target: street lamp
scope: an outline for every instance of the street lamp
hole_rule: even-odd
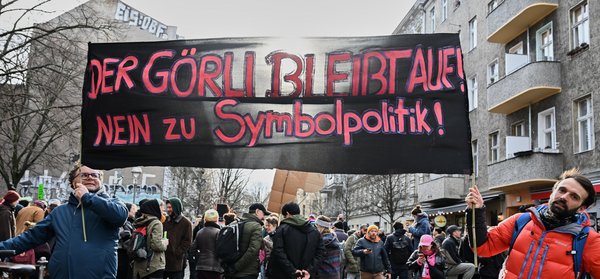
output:
[[[133,167],[131,171],[131,172],[133,176],[133,204],[136,204],[136,189],[137,179],[142,172],[142,171],[141,167]]]
[[[381,210],[382,206],[383,206],[381,201],[378,201],[377,205],[378,209],[378,213],[379,217],[378,227],[380,228],[382,227],[381,224],[381,213],[382,215]]]

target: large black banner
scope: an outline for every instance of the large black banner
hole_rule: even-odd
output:
[[[274,168],[325,173],[471,173],[470,129],[461,49],[458,34],[432,34],[345,38],[241,38],[124,43],[90,44],[83,93],[82,124],[82,162],[92,167],[103,169],[143,165],[166,166],[189,166],[219,168]]]

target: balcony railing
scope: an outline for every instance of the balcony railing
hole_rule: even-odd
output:
[[[527,28],[544,18],[558,8],[558,0],[512,0],[510,1],[504,1],[489,13],[487,19],[488,41],[494,43],[500,43],[505,44],[509,42],[520,34],[527,30]]]
[[[442,177],[436,178],[418,185],[417,189],[418,193],[418,203],[447,199],[460,199],[466,188],[466,183],[465,178],[461,177],[443,176]]]
[[[530,104],[536,103],[551,96],[561,92],[561,63],[553,61],[540,61],[526,64],[488,87],[487,92],[487,97],[488,111],[498,113],[509,114],[526,107]]]
[[[488,166],[488,183],[491,189],[507,185],[516,184],[525,181],[529,181],[549,179],[556,179],[564,169],[563,156],[558,153],[524,152],[513,158],[502,161]]]

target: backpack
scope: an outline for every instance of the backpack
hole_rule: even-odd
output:
[[[153,254],[152,250],[148,248],[147,243],[147,229],[144,225],[144,227],[139,227],[135,229],[132,233],[131,237],[128,241],[126,245],[126,250],[128,255],[130,259],[137,261],[150,260]]]
[[[575,278],[585,278],[587,275],[586,271],[581,271],[583,250],[591,227],[585,226],[580,232],[577,236],[573,236],[573,242],[572,244],[573,250],[566,252],[571,255],[572,255],[574,259],[573,268],[575,274]],[[515,229],[513,232],[508,252],[510,254],[516,239],[524,227],[531,219],[531,213],[525,213],[520,215],[516,222]]]
[[[402,264],[406,264],[413,251],[411,248],[411,244],[409,239],[405,236],[401,236],[400,239],[393,235],[387,237],[393,237],[397,239],[392,242],[390,254],[394,262]]]
[[[245,222],[238,222],[236,221],[222,228],[221,228],[217,236],[216,245],[216,254],[223,264],[234,264],[242,255],[242,251],[240,251],[240,241],[242,233],[244,228]]]

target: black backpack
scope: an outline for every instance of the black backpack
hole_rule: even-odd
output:
[[[406,264],[413,251],[411,248],[411,241],[405,236],[400,236],[399,238],[394,235],[387,236],[389,237],[393,237],[394,241],[392,242],[390,254],[391,255],[390,260],[397,264]]]
[[[128,241],[126,245],[126,250],[129,258],[135,261],[142,261],[151,259],[153,252],[152,250],[148,248],[147,243],[147,230],[145,226],[141,227],[135,229],[132,233],[131,237]]]
[[[242,255],[242,251],[240,251],[240,242],[244,227],[245,222],[238,222],[236,221],[222,228],[221,228],[217,236],[216,245],[216,254],[223,264],[230,265],[236,263]]]

